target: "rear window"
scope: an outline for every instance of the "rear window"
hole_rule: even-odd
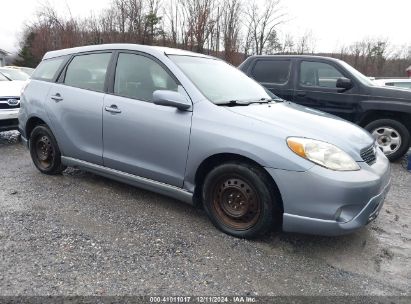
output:
[[[60,57],[51,59],[45,60],[43,60],[35,70],[31,78],[34,79],[46,81],[52,81],[55,77],[60,67],[63,63],[65,61],[66,57]]]
[[[255,65],[253,69],[252,74],[253,78],[259,82],[264,83],[284,84],[288,82],[290,74],[291,61],[287,60],[258,60]]]

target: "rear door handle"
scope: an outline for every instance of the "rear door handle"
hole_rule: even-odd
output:
[[[121,110],[116,106],[118,105],[111,105],[110,107],[106,106],[108,107],[105,107],[105,111],[112,113],[121,113]]]
[[[61,101],[64,99],[62,98],[60,93],[56,93],[55,95],[51,96],[51,99],[57,102]]]

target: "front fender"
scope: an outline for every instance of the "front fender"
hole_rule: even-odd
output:
[[[190,191],[194,189],[195,179],[196,172],[204,160],[214,155],[221,154],[233,154],[247,158],[257,163],[263,167],[294,171],[306,171],[313,167],[313,163],[302,158],[293,153],[287,146],[286,139],[279,135],[274,134],[270,128],[262,127],[263,122],[247,118],[229,111],[225,108],[216,106],[208,102],[201,102],[194,105],[192,125],[189,150],[187,160],[186,172],[184,184],[186,189]],[[259,132],[255,131],[258,128]]]

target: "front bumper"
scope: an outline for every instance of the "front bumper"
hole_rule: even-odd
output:
[[[378,150],[376,163],[370,166],[365,163],[359,163],[361,170],[348,172],[338,172],[315,166],[310,170],[303,172],[290,171],[267,168],[267,170],[276,182],[280,190],[284,206],[283,225],[283,231],[333,236],[347,234],[364,226],[378,216],[390,187],[390,166],[389,162],[382,152]]]
[[[5,109],[0,110],[0,131],[13,130],[17,130],[18,128],[18,116],[19,110],[18,108],[16,109],[9,109],[5,110]]]

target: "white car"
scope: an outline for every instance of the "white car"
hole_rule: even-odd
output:
[[[20,106],[20,95],[23,88],[26,85],[27,81],[13,81],[8,78],[0,73],[0,131],[14,130],[18,130],[18,114]]]
[[[28,74],[17,69],[12,68],[0,67],[0,74],[1,74],[10,80],[15,81],[25,81],[29,79],[30,77]]]
[[[375,83],[380,86],[389,86],[401,88],[411,89],[411,78],[409,79],[405,79],[405,78],[403,79],[384,79],[374,80]]]
[[[18,70],[23,72],[29,75],[30,77],[33,74],[34,70],[33,68],[24,67],[16,66],[6,66],[3,68],[6,68]]]

